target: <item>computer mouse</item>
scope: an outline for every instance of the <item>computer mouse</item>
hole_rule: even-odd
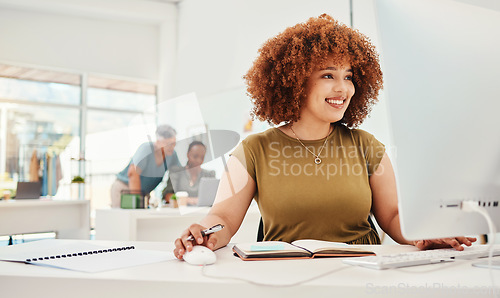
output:
[[[208,248],[204,246],[198,245],[197,245],[193,247],[192,251],[189,252],[189,251],[184,254],[183,258],[188,264],[195,265],[209,265],[215,263],[216,259],[216,255],[213,251]]]

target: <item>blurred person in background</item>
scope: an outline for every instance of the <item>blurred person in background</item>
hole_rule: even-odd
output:
[[[188,193],[188,199],[187,203],[190,205],[197,205],[198,190],[201,177],[215,177],[215,171],[206,170],[201,168],[201,166],[204,160],[206,152],[206,147],[201,141],[194,141],[189,144],[187,155],[187,164],[183,167],[172,167],[170,173],[167,185],[163,191],[162,196],[167,203],[174,193],[180,191],[184,191]]]
[[[111,187],[111,207],[120,207],[122,193],[137,193],[149,197],[149,193],[158,186],[169,167],[173,167],[180,166],[180,162],[174,149],[176,145],[176,132],[174,128],[169,125],[159,125],[156,131],[156,141],[143,143],[138,148],[128,164],[122,171],[117,174],[117,178]]]

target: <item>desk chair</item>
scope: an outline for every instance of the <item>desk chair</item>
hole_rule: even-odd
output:
[[[262,242],[264,237],[263,227],[263,223],[262,216],[260,219],[257,236],[257,242]],[[375,225],[372,220],[371,215],[368,216],[368,221],[371,227],[377,234],[378,235],[377,229],[376,229]],[[382,239],[381,240],[382,242]]]

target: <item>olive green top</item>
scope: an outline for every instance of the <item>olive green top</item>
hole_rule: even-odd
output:
[[[320,155],[322,161],[319,165],[315,164],[315,158],[298,140],[287,135],[277,128],[271,128],[264,132],[248,136],[234,151],[233,155],[240,160],[256,183],[256,193],[254,198],[258,204],[264,222],[264,241],[277,240],[289,242],[301,239],[314,239],[341,242],[352,242],[363,237],[368,237],[371,231],[368,219],[372,203],[372,194],[368,178],[377,168],[385,152],[385,146],[368,133],[358,129],[350,129],[340,124],[335,124],[331,133],[326,137],[327,141]],[[325,142],[324,138],[319,140],[301,141],[316,155]]]

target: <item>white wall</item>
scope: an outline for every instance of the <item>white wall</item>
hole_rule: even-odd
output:
[[[105,73],[149,79],[156,79],[158,75],[158,42],[157,38],[158,29],[151,25],[141,25],[107,21],[45,13],[16,10],[1,8],[0,13],[0,59],[8,61],[92,72]]]
[[[125,77],[143,79],[156,82],[162,77],[169,77],[165,72],[165,63],[171,64],[173,59],[165,56],[173,56],[175,51],[165,51],[165,44],[175,49],[176,36],[172,31],[176,32],[176,5],[169,3],[160,3],[148,1],[132,0],[87,1],[79,0],[16,0],[0,0],[0,61],[72,70],[108,74]],[[169,69],[173,70],[173,65],[169,65]]]
[[[199,0],[185,0],[179,3],[179,33],[177,94],[182,94],[194,91],[200,96],[204,96],[230,89],[243,86],[242,77],[250,67],[252,62],[257,55],[257,50],[266,40],[288,27],[297,23],[306,21],[309,17],[318,16],[323,13],[327,13],[349,25],[349,0],[311,0],[307,1],[289,0],[276,0],[272,1],[264,0],[215,0],[211,1]]]

